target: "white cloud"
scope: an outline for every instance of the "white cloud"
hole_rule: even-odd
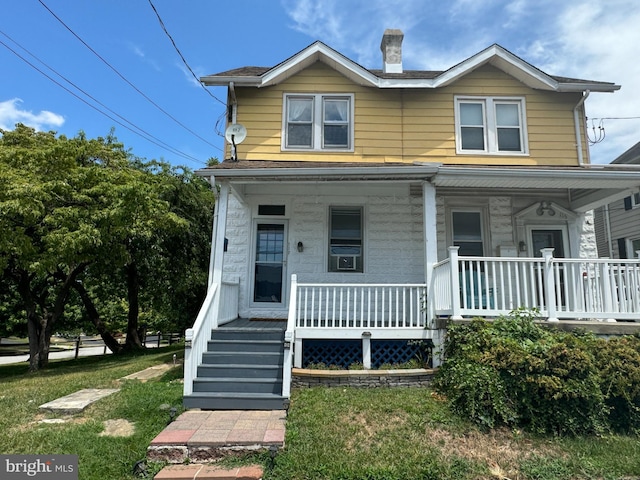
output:
[[[143,49],[139,46],[129,42],[128,47],[133,54],[141,59],[145,63],[150,66],[155,70],[159,72],[161,69],[157,61],[148,57]]]
[[[14,98],[9,100],[0,102],[0,128],[7,130],[12,130],[18,122],[38,130],[44,130],[53,127],[58,127],[62,126],[65,120],[63,116],[49,111],[43,110],[38,113],[34,113],[30,111],[21,109],[22,100],[18,98]]]
[[[640,140],[640,119],[608,120],[612,118],[640,117],[640,64],[637,60],[640,41],[640,7],[637,0],[609,0],[600,3],[584,0],[455,0],[450,2],[417,0],[281,0],[284,8],[294,23],[291,28],[308,35],[314,40],[319,39],[368,68],[380,68],[382,62],[379,46],[384,28],[399,28],[404,31],[403,60],[405,68],[441,70],[452,66],[494,43],[498,43],[549,74],[593,80],[613,82],[622,86],[621,90],[613,94],[593,93],[586,102],[589,118],[604,118],[605,140],[591,148],[593,163],[607,163]]]

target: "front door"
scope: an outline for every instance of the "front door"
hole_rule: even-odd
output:
[[[541,249],[545,248],[554,248],[553,256],[556,258],[565,258],[565,248],[566,236],[563,228],[547,227],[549,228],[531,228],[531,237],[532,253],[534,257],[542,257]]]
[[[286,224],[282,222],[261,222],[256,224],[254,265],[253,274],[253,302],[260,303],[283,303],[283,299],[286,258],[285,246],[286,242]]]

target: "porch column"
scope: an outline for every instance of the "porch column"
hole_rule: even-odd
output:
[[[427,181],[424,181],[422,185],[423,189],[423,207],[424,253],[425,283],[427,287],[426,318],[427,325],[431,325],[434,318],[434,299],[433,301],[434,290],[432,282],[433,278],[433,264],[437,262],[437,219],[436,196],[436,187]]]
[[[459,246],[451,246],[448,248],[450,265],[450,288],[452,316],[452,319],[457,320],[462,320],[460,309],[460,293],[461,289],[459,271],[459,264],[458,257]]]
[[[553,256],[554,248],[545,248],[541,250],[544,260],[544,283],[545,295],[547,303],[547,314],[548,316],[547,321],[552,322],[559,322],[557,315],[557,307],[555,291],[555,280],[553,268]]]
[[[613,313],[613,296],[616,288],[615,281],[611,273],[611,270],[608,262],[600,264],[600,274],[603,298],[603,308],[606,313]],[[611,317],[606,319],[607,322],[616,322],[616,319]]]
[[[212,273],[209,284],[213,284],[220,285],[222,280],[223,263],[224,245],[224,241],[226,233],[226,224],[228,207],[229,187],[228,183],[221,183],[220,190],[216,200],[216,213],[214,223],[215,227],[214,236],[212,239]]]
[[[217,200],[219,196],[215,194],[216,190],[215,177],[212,175],[209,179],[210,184],[215,196],[216,200],[214,204],[214,209],[212,223],[212,232],[210,253],[210,257],[208,275],[208,289],[213,283],[213,273],[215,252],[216,238],[217,232],[218,218],[219,206],[220,204]]]

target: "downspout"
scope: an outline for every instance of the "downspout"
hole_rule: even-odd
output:
[[[579,114],[578,110],[584,103],[590,94],[590,90],[586,90],[584,94],[580,100],[574,108],[574,120],[576,137],[577,145],[577,150],[578,160],[579,166],[584,167],[584,162],[582,146],[582,138],[580,130]]]

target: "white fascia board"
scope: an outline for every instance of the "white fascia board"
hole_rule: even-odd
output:
[[[594,92],[602,92],[609,93],[614,92],[620,89],[622,87],[620,85],[605,83],[591,83],[575,82],[573,83],[559,83],[557,91],[562,92],[583,92],[587,90]]]
[[[284,180],[289,179],[324,179],[328,180],[349,178],[374,179],[422,179],[429,178],[436,174],[441,164],[436,163],[418,166],[413,165],[401,166],[355,167],[340,167],[332,168],[328,167],[316,168],[288,168],[284,167],[272,168],[240,169],[196,170],[195,174],[205,177],[214,177],[220,179],[243,179],[276,178]]]
[[[558,82],[548,75],[507,51],[498,45],[492,45],[492,46],[467,59],[455,66],[445,72],[436,79],[436,87],[442,87],[450,84],[479,67],[485,64],[489,63],[504,71],[532,88],[551,90],[557,90],[558,86]]]
[[[321,42],[316,42],[282,63],[265,73],[262,77],[262,84],[259,86],[267,86],[276,84],[319,60],[360,84],[372,86],[377,86],[378,82],[378,77],[374,75],[359,65]]]
[[[262,81],[261,77],[255,76],[205,76],[200,78],[200,81],[206,86],[228,86],[232,81],[235,86],[259,87]]]
[[[606,186],[618,188],[631,188],[635,185],[640,185],[640,170],[624,170],[608,171],[603,168],[589,169],[568,168],[564,169],[536,169],[523,167],[503,168],[490,168],[456,167],[442,166],[433,180],[435,186],[470,186],[481,187],[485,184],[493,186],[497,180],[507,189],[511,183],[515,186],[526,188],[528,184],[534,185],[541,181],[550,188],[606,188]]]

